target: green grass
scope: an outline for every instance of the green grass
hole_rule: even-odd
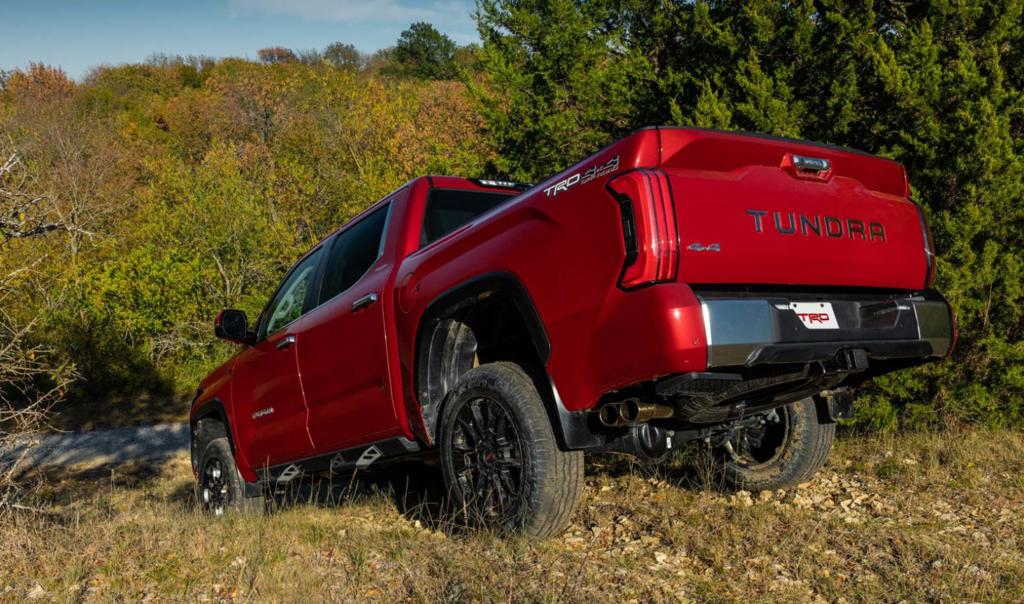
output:
[[[200,515],[191,505],[191,473],[184,457],[156,466],[133,465],[92,471],[52,471],[26,479],[43,484],[26,503],[39,512],[20,511],[0,521],[0,602],[21,602],[35,594],[39,601],[74,602],[146,601],[307,602],[780,602],[1024,602],[1024,522],[1020,514],[1024,491],[1019,469],[1024,453],[1024,435],[1011,432],[965,432],[870,439],[851,437],[840,439],[829,463],[811,483],[780,493],[727,496],[708,487],[715,482],[695,455],[653,468],[611,456],[596,457],[588,463],[586,495],[568,530],[560,538],[537,542],[457,529],[432,506],[436,501],[398,479],[393,493],[387,483],[359,483],[353,491],[314,483],[263,517],[232,516],[221,520]],[[420,479],[423,471],[409,468],[409,476]]]

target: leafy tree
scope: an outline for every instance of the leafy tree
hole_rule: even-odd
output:
[[[482,123],[461,82],[384,78],[354,69],[323,69],[321,64],[267,64],[239,59],[208,62],[177,57],[155,57],[143,64],[97,68],[79,85],[58,70],[41,65],[11,74],[12,87],[0,93],[0,143],[14,142],[20,150],[18,173],[36,194],[33,209],[0,211],[0,229],[15,234],[0,250],[0,275],[23,266],[33,266],[10,288],[0,287],[0,323],[32,327],[15,352],[36,351],[47,367],[75,366],[82,376],[73,394],[96,395],[173,387],[193,391],[196,380],[226,357],[231,347],[213,338],[209,325],[219,308],[235,305],[255,315],[296,256],[383,195],[415,176],[432,171],[478,176],[492,151],[478,132]]]
[[[259,59],[264,63],[269,64],[298,62],[298,58],[292,50],[283,47],[275,46],[261,49],[257,51]]]
[[[6,512],[16,486],[13,474],[20,459],[9,457],[10,448],[23,433],[45,427],[52,406],[64,397],[68,383],[74,376],[73,367],[61,363],[33,338],[46,319],[46,309],[35,307],[25,312],[18,304],[31,289],[33,273],[41,268],[46,258],[34,245],[48,234],[67,228],[60,217],[49,211],[48,193],[28,175],[17,151],[11,148],[6,140],[0,137],[0,427],[0,484],[0,513]]]
[[[458,78],[458,70],[455,58],[457,46],[448,36],[438,31],[430,23],[420,22],[411,25],[409,29],[403,31],[395,46],[390,52],[390,57],[394,64],[384,71],[389,74],[426,80],[452,80]]]
[[[295,61],[304,65],[314,67],[321,66],[324,62],[324,56],[322,52],[317,49],[305,48],[307,49],[300,49],[294,53],[295,55]]]
[[[608,13],[591,5],[581,5],[573,0],[525,0],[513,2],[502,0],[484,0],[479,5],[479,31],[484,44],[478,58],[487,76],[486,84],[473,87],[481,103],[481,111],[498,151],[495,168],[498,173],[522,180],[535,180],[551,174],[613,140],[633,127],[632,85],[651,68],[645,60],[629,55],[619,32],[601,27],[602,18]]]
[[[333,66],[342,69],[359,69],[362,63],[363,59],[361,54],[354,45],[338,42],[334,42],[327,46],[323,53],[324,60]]]
[[[673,124],[757,131],[856,147],[895,159],[907,167],[914,198],[926,206],[939,254],[938,284],[959,311],[960,339],[952,361],[878,379],[862,398],[868,403],[860,421],[891,428],[901,420],[917,425],[968,420],[1024,426],[1024,210],[1024,32],[1021,0],[917,3],[822,0],[780,3],[769,0],[670,2],[643,0],[572,1],[486,0],[480,4],[481,60],[489,78],[476,89],[487,128],[497,146],[496,170],[529,179],[545,176],[628,131],[651,124]]]
[[[479,58],[480,46],[474,43],[458,47],[453,55],[453,60],[459,69],[468,73],[475,74],[480,72],[480,65]]]

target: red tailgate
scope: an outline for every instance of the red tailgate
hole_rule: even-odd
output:
[[[678,281],[694,284],[774,284],[923,289],[928,266],[925,235],[917,207],[906,198],[905,174],[898,164],[872,156],[785,140],[707,131],[663,129],[662,135],[662,169],[669,175],[678,225],[680,257]]]

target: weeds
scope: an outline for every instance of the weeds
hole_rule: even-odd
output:
[[[588,459],[586,495],[566,534],[543,543],[458,529],[429,487],[435,477],[417,467],[397,471],[390,482],[342,479],[303,482],[273,501],[264,517],[234,515],[220,520],[201,515],[194,506],[187,458],[157,466],[126,466],[103,471],[48,471],[30,503],[45,513],[17,512],[0,529],[0,601],[106,602],[115,600],[261,602],[760,602],[1019,602],[1024,600],[1024,524],[1019,513],[1024,491],[1019,472],[1024,436],[1010,432],[979,432],[880,439],[842,438],[830,461],[814,481],[784,492],[719,494],[713,472],[702,471],[700,451],[683,454],[655,467],[608,455]],[[966,480],[979,488],[961,489]]]

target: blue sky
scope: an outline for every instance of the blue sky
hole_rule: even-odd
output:
[[[403,30],[414,21],[428,21],[460,44],[479,41],[471,14],[474,0],[63,0],[0,0],[0,69],[11,70],[35,61],[60,66],[73,78],[82,78],[91,66],[142,61],[154,53],[256,57],[256,50],[269,46],[282,46],[294,49],[321,48],[334,41],[348,42],[368,53],[393,44]]]

